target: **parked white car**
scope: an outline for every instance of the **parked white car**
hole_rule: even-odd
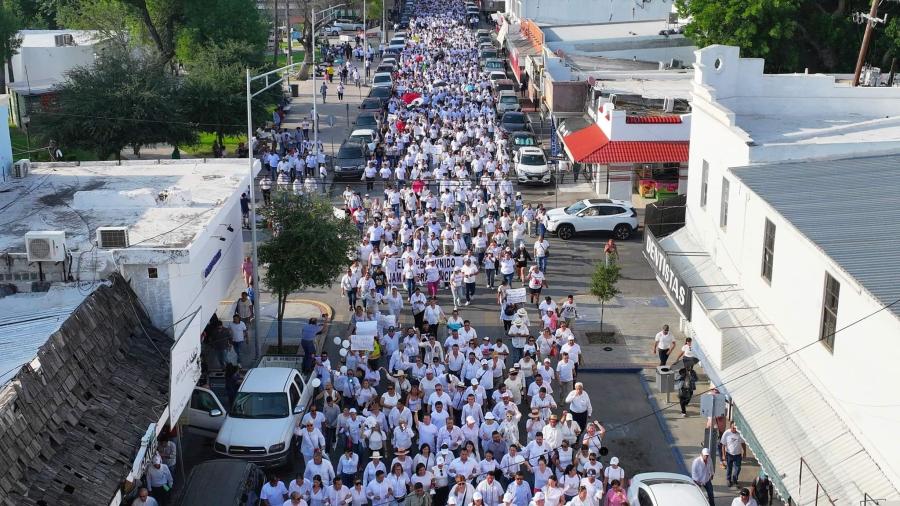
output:
[[[519,183],[538,183],[549,184],[552,179],[552,174],[543,151],[537,147],[523,147],[514,153],[513,158],[516,176]]]
[[[363,24],[361,23],[343,19],[337,19],[332,26],[339,29],[343,31],[352,31],[363,30]]]
[[[293,443],[293,431],[306,411],[312,399],[313,390],[319,385],[319,378],[305,379],[298,370],[302,357],[263,357],[259,366],[248,371],[238,392],[233,405],[226,411],[223,404],[212,390],[196,386],[190,404],[185,410],[182,420],[188,426],[208,432],[217,432],[214,447],[216,453],[224,457],[243,459],[264,467],[275,467],[289,463],[297,455]]]
[[[393,87],[393,81],[392,76],[390,72],[381,72],[373,75],[371,87]]]
[[[378,135],[374,129],[354,129],[348,139],[348,141],[356,142],[367,146],[370,152],[374,152],[376,148],[378,139]]]
[[[572,238],[576,233],[591,231],[602,231],[611,232],[614,238],[618,240],[627,240],[638,227],[638,218],[636,210],[630,202],[620,200],[600,199],[585,199],[563,208],[555,208],[548,211],[548,231],[557,234],[560,239],[567,240]]]
[[[705,492],[688,476],[673,473],[656,472],[638,474],[632,478],[627,493],[628,504],[644,506],[707,506],[709,503]]]

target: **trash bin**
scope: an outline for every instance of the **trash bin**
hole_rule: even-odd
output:
[[[291,92],[291,96],[294,97],[299,97],[299,84],[291,84],[290,86]]]
[[[659,394],[660,393],[669,393],[674,392],[674,385],[675,373],[668,366],[658,366],[656,370],[656,381]]]

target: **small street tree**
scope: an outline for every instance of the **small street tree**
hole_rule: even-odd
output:
[[[598,262],[595,266],[591,280],[590,293],[596,297],[599,301],[601,310],[600,317],[600,331],[602,334],[602,329],[605,304],[620,293],[616,286],[620,276],[620,270],[619,266],[612,263],[608,265],[603,262]]]
[[[259,247],[259,262],[265,269],[264,282],[277,297],[277,333],[279,350],[283,343],[282,326],[287,300],[292,293],[315,287],[326,287],[351,264],[350,256],[358,239],[358,231],[350,221],[336,217],[330,202],[318,196],[299,196],[289,192],[278,192],[272,195],[272,204],[260,212],[268,220],[273,228],[273,237]]]

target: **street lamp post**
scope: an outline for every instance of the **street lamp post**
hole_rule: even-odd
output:
[[[256,199],[253,148],[251,140],[253,136],[252,125],[252,99],[269,89],[282,83],[293,69],[304,62],[292,63],[283,67],[251,77],[250,68],[246,69],[247,140],[248,154],[248,167],[250,178],[250,202],[251,210],[250,215],[251,229],[252,259],[254,271],[254,283],[257,293],[253,300],[254,310],[253,328],[255,339],[255,357],[259,358],[261,351],[261,337],[259,331],[260,314],[259,309],[259,301],[261,297],[261,289],[258,281],[259,265],[258,256],[257,209]],[[313,114],[315,118],[316,140],[316,152],[318,156],[318,118],[316,112],[315,65],[315,15],[334,10],[345,4],[339,4],[317,12],[313,11],[312,37],[313,53],[312,57],[313,67]],[[262,88],[254,92],[251,88],[251,84],[256,81],[262,81]]]

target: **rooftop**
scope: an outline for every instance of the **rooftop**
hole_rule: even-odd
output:
[[[5,384],[17,374],[21,366],[33,360],[38,350],[53,333],[57,331],[73,312],[96,287],[73,287],[55,286],[48,292],[21,293],[0,298],[0,334],[8,336],[0,341],[0,385]]]
[[[549,27],[542,27],[546,43],[558,42],[591,41],[597,41],[613,39],[624,39],[642,37],[665,37],[659,35],[660,31],[667,30],[673,27],[666,19],[632,22],[622,22],[580,25],[560,25]],[[678,37],[683,38],[682,34],[673,34],[668,37]]]
[[[655,70],[638,74],[630,73],[626,75],[612,75],[605,73],[598,73],[592,76],[596,79],[594,89],[599,90],[604,94],[616,94],[635,95],[650,99],[657,99],[672,98],[690,101],[691,97],[693,71],[687,70],[671,70],[659,71]]]
[[[897,168],[900,164],[900,155],[834,160],[777,163],[730,169],[736,177],[771,206],[878,300],[883,304],[888,305],[900,299],[900,276],[895,269],[900,262],[900,251],[897,247],[897,238],[900,234],[900,220],[888,218],[896,214],[897,198],[900,188],[897,176]],[[815,188],[815,195],[810,198],[798,198],[798,189]],[[852,202],[852,212],[836,208],[835,202]],[[900,303],[891,307],[893,313],[900,318]],[[878,190],[873,192],[873,182],[877,182]]]
[[[94,246],[95,234],[98,227],[125,226],[129,228],[130,249],[186,249],[228,199],[237,193],[247,176],[247,160],[221,160],[171,160],[122,162],[54,163],[33,164],[28,177],[0,183],[0,210],[3,214],[0,230],[0,252],[25,252],[24,234],[30,231],[66,231],[66,248],[74,253],[90,251]]]
[[[93,44],[102,39],[101,31],[93,30],[21,30],[17,33],[22,37],[22,42],[21,47],[57,47],[55,36],[59,35],[72,35],[74,40],[74,45],[88,45]]]

